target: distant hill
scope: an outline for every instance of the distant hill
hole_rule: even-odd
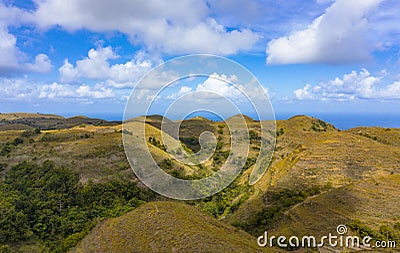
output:
[[[236,228],[216,220],[200,212],[194,207],[185,204],[174,202],[153,202],[144,205],[120,217],[106,220],[94,228],[71,252],[80,252],[84,253],[91,252],[261,252],[266,249],[260,248],[257,244],[257,239]],[[270,252],[277,252],[277,249],[270,249]]]
[[[0,113],[0,130],[25,130],[29,129],[36,128],[43,130],[62,129],[69,128],[80,125],[85,124],[99,126],[110,126],[120,124],[120,121],[108,121],[100,119],[93,118],[89,118],[84,116],[78,116],[67,118],[61,116],[50,114],[46,114],[18,113]]]

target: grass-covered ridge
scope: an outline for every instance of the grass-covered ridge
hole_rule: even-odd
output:
[[[231,226],[218,221],[202,213],[194,207],[189,205],[173,202],[151,202],[140,207],[120,217],[106,220],[94,229],[72,252],[260,252],[262,249],[257,246],[255,238]],[[276,252],[276,249],[269,251]]]
[[[267,229],[272,234],[299,235],[324,235],[335,231],[337,225],[346,224],[352,234],[370,233],[380,238],[386,233],[397,240],[400,217],[399,195],[400,183],[400,129],[362,127],[341,131],[328,123],[308,116],[296,116],[287,120],[277,121],[276,131],[277,141],[272,161],[265,174],[255,185],[249,185],[248,180],[258,154],[261,134],[258,122],[247,118],[245,123],[249,126],[250,150],[245,168],[231,185],[222,191],[206,199],[183,203],[190,204],[189,209],[176,202],[161,205],[167,209],[155,222],[165,229],[170,225],[163,215],[172,215],[179,210],[184,210],[200,222],[191,229],[208,227],[201,223],[211,221],[231,229],[252,234],[250,241],[256,246],[255,238]],[[57,129],[31,127],[22,129],[18,124],[5,124],[0,133],[0,149],[1,207],[5,231],[1,238],[4,248],[24,252],[39,252],[43,249],[63,252],[76,245],[87,233],[90,239],[108,235],[99,235],[99,227],[106,226],[115,232],[116,226],[109,225],[119,220],[107,221],[107,217],[119,217],[135,207],[132,203],[150,202],[142,211],[152,213],[154,196],[136,179],[126,159],[122,142],[122,125],[116,124],[97,125],[90,122],[67,128]],[[146,118],[146,140],[153,157],[166,172],[183,179],[201,178],[212,174],[222,166],[229,154],[230,133],[225,123],[211,121],[200,117],[182,122],[165,121],[170,124],[181,123],[182,145],[187,152],[196,152],[199,147],[198,137],[201,131],[212,131],[218,141],[216,151],[210,160],[199,166],[183,165],[169,156],[162,142],[160,124],[164,118],[154,115]],[[145,228],[150,224],[147,220],[135,220],[135,214],[121,217],[124,222]],[[46,183],[63,181],[63,177],[71,179],[64,182],[73,182],[74,187],[64,187],[68,193],[51,187]],[[180,249],[185,242],[169,238],[163,247]],[[79,198],[69,196],[81,196],[85,189],[96,189],[96,196]],[[122,247],[135,234],[131,234],[123,241],[115,240],[112,247]],[[145,195],[134,196],[128,191],[117,191],[130,186]],[[69,229],[59,230],[59,226],[47,225],[46,218]],[[173,228],[182,230],[187,226],[185,222],[176,224]],[[47,179],[26,183],[20,183],[42,177]],[[94,201],[99,204],[93,210],[89,210]],[[34,206],[36,213],[30,214],[29,206]],[[108,196],[116,201],[102,200]],[[170,231],[175,235],[181,235],[179,231]],[[16,117],[23,121],[25,115]],[[78,226],[73,231],[68,226]],[[194,245],[201,241],[200,236]],[[138,118],[132,122],[143,120]]]

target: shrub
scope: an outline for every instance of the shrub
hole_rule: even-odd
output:
[[[95,225],[96,221],[108,217],[118,216],[131,210],[145,201],[154,199],[155,194],[137,186],[135,182],[127,181],[113,181],[95,184],[90,181],[83,185],[79,180],[79,174],[69,169],[56,167],[54,163],[49,160],[40,165],[29,162],[24,162],[12,167],[6,174],[4,180],[0,182],[0,208],[3,212],[0,212],[0,243],[6,244],[11,243],[16,243],[33,239],[42,241],[51,251],[64,252],[74,245]]]
[[[16,138],[15,138],[13,142],[14,146],[18,146],[19,144],[23,144],[23,142],[24,142],[22,138],[18,137]]]

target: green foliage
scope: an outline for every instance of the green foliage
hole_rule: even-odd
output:
[[[8,164],[6,163],[0,163],[0,171],[5,170],[3,169],[7,168]]]
[[[42,131],[38,128],[33,129],[35,130],[28,129],[30,130],[26,130],[22,133],[21,137],[26,138],[27,138],[31,137],[35,135],[39,135],[41,132]]]
[[[255,164],[257,160],[257,158],[252,158],[248,157],[246,160],[245,165],[244,164],[243,170],[246,170]]]
[[[180,169],[173,170],[171,173],[172,176],[176,178],[184,179],[188,179],[188,175],[187,177],[186,175],[183,168],[178,168]]]
[[[223,147],[223,142],[219,141],[218,141],[216,145],[216,150],[221,150]]]
[[[9,154],[10,153],[12,149],[9,143],[7,143],[7,144],[3,146],[0,152],[1,157],[2,156],[5,156]]]
[[[151,144],[161,149],[162,150],[166,151],[166,149],[164,145],[158,140],[154,137],[152,137],[150,136],[148,140],[150,144]]]
[[[354,220],[349,224],[349,228],[353,231],[357,232],[357,233],[360,237],[371,236],[373,239],[376,234],[373,230],[373,229],[369,227],[364,224],[359,220]]]
[[[12,251],[10,247],[8,246],[10,245],[1,245],[0,248],[0,253],[11,253]]]
[[[249,197],[253,190],[252,186],[245,184],[240,184],[239,181],[240,176],[234,180],[228,187],[214,195],[204,199],[200,201],[200,206],[202,206],[202,210],[216,218],[220,218],[236,211],[241,204]]]
[[[24,142],[22,138],[18,137],[14,139],[13,144],[14,146],[18,146],[19,144],[23,144],[23,142]]]
[[[257,143],[261,141],[261,138],[256,131],[252,130],[250,130],[249,133],[250,143]]]
[[[327,123],[321,120],[317,119],[316,119],[312,121],[312,124],[311,128],[313,131],[322,132],[326,132],[328,127]]]
[[[90,181],[85,184],[80,183],[78,174],[69,169],[56,167],[53,162],[47,161],[40,165],[24,162],[13,167],[7,172],[4,181],[0,182],[0,244],[16,243],[33,239],[39,239],[53,251],[64,252],[81,240],[96,223],[103,218],[119,216],[135,208],[146,200],[154,199],[154,194],[136,186],[136,183],[128,181],[113,181],[95,184]]]
[[[284,134],[284,130],[285,129],[281,128],[276,132],[276,136],[278,137]],[[305,130],[304,128],[303,130]]]
[[[365,224],[364,224],[359,220],[355,219],[357,220],[353,220],[349,225],[349,228],[353,231],[357,233],[359,237],[371,236],[374,241],[377,240],[382,240],[380,241],[389,240],[396,241],[398,244],[400,241],[400,234],[397,228],[398,227],[397,222],[392,229],[391,227],[390,227],[386,225],[380,225],[379,230],[375,230]]]
[[[304,187],[303,190],[285,189],[273,191],[270,191],[264,194],[263,198],[264,198],[266,206],[260,211],[255,213],[247,222],[243,223],[237,222],[232,225],[240,227],[251,233],[256,234],[263,230],[272,228],[275,224],[284,217],[284,212],[293,206],[304,201],[307,197],[319,194],[321,191],[318,186],[314,186],[310,188]]]
[[[46,133],[42,136],[41,141],[46,142],[60,142],[71,141],[75,141],[79,139],[84,139],[93,138],[94,133],[88,133],[90,132],[84,133],[69,133],[64,132],[60,133]]]
[[[220,165],[229,157],[230,151],[222,151],[219,149],[218,149],[214,152],[213,157],[213,162],[214,166],[216,166]]]
[[[167,170],[172,168],[172,163],[171,159],[167,159],[169,158],[165,159],[161,162],[161,164],[160,165],[162,169],[166,169]]]
[[[394,224],[394,229],[400,232],[400,222],[398,222]]]
[[[197,138],[193,136],[189,137],[179,137],[179,139],[184,145],[190,149],[190,152],[196,152],[200,151],[201,147],[199,142],[199,138]]]

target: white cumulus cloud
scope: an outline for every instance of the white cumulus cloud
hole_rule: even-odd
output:
[[[259,85],[256,79],[252,79],[249,83],[241,83],[241,82],[236,75],[232,75],[228,76],[224,74],[220,74],[214,73],[209,76],[205,81],[198,84],[194,88],[187,86],[183,86],[176,92],[166,97],[169,99],[176,99],[191,92],[196,93],[196,98],[207,99],[218,99],[225,98],[229,100],[243,101],[249,99],[254,100],[258,97],[263,93],[268,95],[268,89],[265,87]]]
[[[107,98],[111,98],[115,97],[114,93],[110,88],[91,86],[84,84],[77,86],[66,84],[62,84],[54,82],[54,83],[47,85],[43,85],[40,89],[39,98],[48,98],[53,99],[53,98],[57,99],[62,98],[91,98],[98,99]]]
[[[0,75],[10,75],[17,72],[37,72],[44,73],[49,72],[52,68],[51,61],[47,55],[43,54],[38,54],[32,63],[24,61],[23,58],[25,58],[25,54],[18,49],[17,44],[17,39],[13,34],[9,33],[7,25],[0,20]]]
[[[335,64],[366,60],[370,58],[370,53],[374,49],[369,40],[368,32],[371,28],[368,21],[368,17],[378,6],[382,0],[338,0],[326,9],[325,13],[314,20],[312,24],[305,29],[292,32],[289,36],[285,36],[272,40],[268,43],[266,51],[268,64],[283,64],[306,63],[326,63]]]
[[[56,0],[42,0],[37,2],[37,8],[33,15],[35,23],[43,29],[48,29],[54,26],[60,26],[67,30],[72,31],[83,29],[100,32],[118,31],[128,35],[133,43],[145,45],[148,50],[166,53],[211,53],[224,55],[236,53],[240,50],[249,50],[261,36],[248,29],[237,29],[229,30],[209,16],[209,9],[205,1],[191,0],[164,1],[154,0],[143,1],[137,0],[117,0],[113,1],[103,0],[71,0],[67,2]]]
[[[385,85],[384,76],[372,76],[366,69],[362,69],[360,72],[352,71],[351,73],[343,75],[341,78],[337,77],[334,79],[327,82],[323,82],[316,85],[307,84],[301,89],[294,90],[294,97],[299,100],[330,100],[345,101],[357,99],[366,99],[395,100],[400,99],[400,81],[396,81],[388,85]]]
[[[229,82],[235,83],[237,81],[237,77],[234,75],[230,76],[222,75],[214,74],[210,75],[207,80],[202,83],[199,84],[196,89],[197,92],[202,91],[209,92],[209,96],[212,98],[213,97],[218,98],[222,97],[227,98],[238,98],[242,96],[242,94],[238,88],[228,83]]]
[[[133,57],[133,59],[124,63],[111,65],[109,60],[120,58],[109,45],[108,47],[99,47],[96,49],[89,49],[88,56],[81,60],[76,61],[75,66],[70,63],[68,59],[64,59],[64,64],[59,68],[60,80],[63,82],[70,82],[79,81],[80,78],[84,78],[94,80],[102,80],[109,85],[116,88],[120,88],[133,87],[134,83],[139,79],[155,65],[155,62],[149,59],[145,59],[146,55],[140,51]]]

